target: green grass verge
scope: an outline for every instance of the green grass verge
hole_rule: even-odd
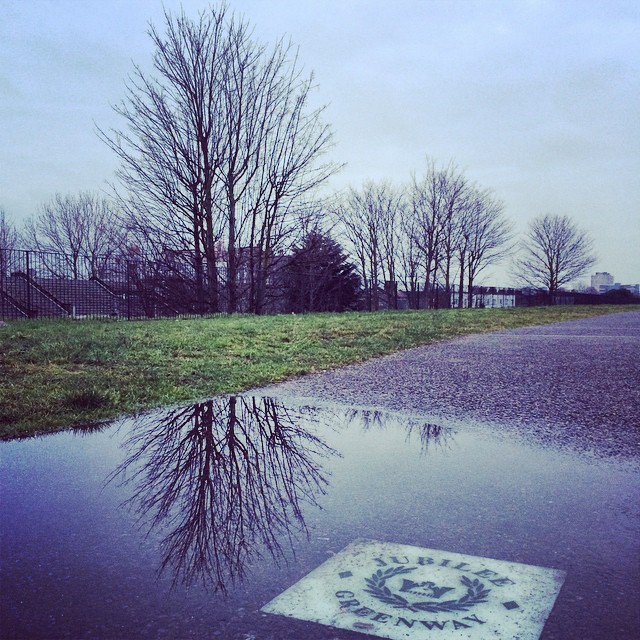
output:
[[[448,310],[254,317],[244,316],[152,321],[11,321],[0,328],[0,438],[22,436],[100,421],[146,409],[240,391],[316,371],[342,366],[399,350],[467,334],[581,318],[613,312],[636,310],[640,307],[583,306],[487,310]]]

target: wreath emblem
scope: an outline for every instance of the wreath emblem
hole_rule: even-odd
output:
[[[461,583],[467,590],[466,594],[457,600],[449,600],[440,602],[431,600],[427,601],[410,602],[404,597],[391,591],[386,585],[386,581],[392,577],[413,571],[418,567],[392,567],[383,572],[380,568],[369,578],[364,579],[368,588],[363,590],[372,595],[377,599],[395,608],[407,609],[413,612],[427,612],[432,613],[466,611],[478,604],[485,602],[490,590],[485,588],[483,584],[477,579],[472,580],[465,576],[461,576]],[[442,593],[451,589],[439,589]]]

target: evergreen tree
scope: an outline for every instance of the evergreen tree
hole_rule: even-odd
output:
[[[286,292],[289,310],[297,313],[331,311],[341,311],[357,308],[360,285],[360,278],[355,272],[355,266],[349,262],[340,245],[329,235],[316,228],[309,232],[299,245],[295,247],[287,265]]]

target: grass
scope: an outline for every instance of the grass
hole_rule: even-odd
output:
[[[581,318],[613,312],[636,310],[640,307],[585,306],[480,310],[448,310],[254,317],[248,316],[146,321],[14,321],[0,327],[0,438],[18,437],[106,420],[124,414],[171,404],[197,400],[219,394],[237,392],[311,372],[334,368],[407,348],[463,335]]]

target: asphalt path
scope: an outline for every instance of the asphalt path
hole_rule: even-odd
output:
[[[586,319],[470,336],[412,349],[356,365],[304,377],[261,389],[261,393],[302,398],[317,401],[426,414],[436,420],[459,420],[489,423],[513,433],[602,455],[637,459],[640,452],[640,312],[624,312]]]

